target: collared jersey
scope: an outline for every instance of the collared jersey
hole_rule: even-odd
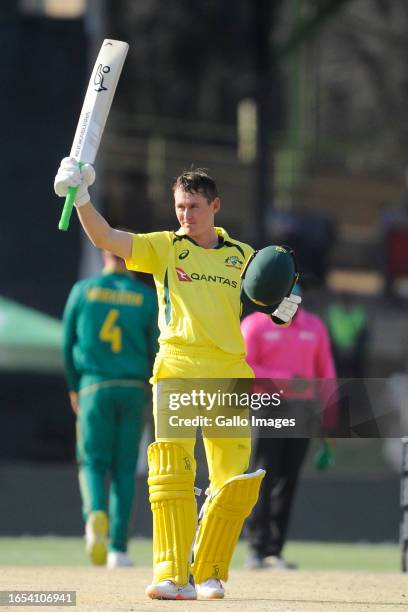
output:
[[[200,348],[212,350],[219,350],[230,354],[245,355],[245,348],[240,326],[240,276],[247,260],[253,252],[253,248],[244,243],[231,239],[223,228],[215,228],[219,238],[219,243],[216,248],[207,249],[200,246],[187,236],[168,231],[132,235],[132,252],[130,258],[125,262],[129,269],[153,274],[158,296],[160,337],[159,342],[162,348],[168,345],[181,348]]]
[[[274,324],[268,316],[259,312],[251,314],[242,321],[241,327],[246,342],[247,352],[247,361],[253,369],[257,378],[290,379],[294,377],[305,379],[336,379],[336,372],[328,334],[325,324],[318,316],[300,307],[288,328],[282,328]]]

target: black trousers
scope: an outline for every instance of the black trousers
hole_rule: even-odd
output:
[[[260,437],[254,441],[253,452],[251,463],[251,471],[261,468],[266,469],[266,475],[261,486],[259,499],[247,523],[247,530],[250,548],[261,556],[279,556],[285,543],[288,529],[292,505],[301,467],[306,455],[309,444],[309,438],[272,438]]]

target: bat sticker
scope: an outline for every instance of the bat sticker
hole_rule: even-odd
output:
[[[110,67],[106,65],[106,66],[99,64],[97,71],[94,78],[95,90],[96,92],[105,91],[108,89],[103,85],[104,81],[104,75],[110,72]]]

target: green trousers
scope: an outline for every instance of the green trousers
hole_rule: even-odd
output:
[[[144,411],[146,400],[146,392],[144,386],[131,386],[130,381],[116,381],[109,383],[105,382],[82,387],[79,396],[79,414],[77,420],[77,457],[79,465],[79,483],[82,500],[83,516],[86,522],[90,512],[102,510],[108,513],[109,519],[110,549],[123,552],[127,551],[128,530],[135,490],[135,473],[144,418]],[[107,504],[107,482],[110,476],[109,499]]]

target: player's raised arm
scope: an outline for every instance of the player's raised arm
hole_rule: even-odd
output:
[[[76,159],[72,157],[68,157],[63,159],[55,178],[54,187],[56,194],[61,197],[65,197],[70,187],[77,187],[75,199],[75,204],[81,224],[92,243],[98,248],[107,250],[124,259],[130,257],[132,241],[131,235],[127,232],[116,230],[110,226],[104,218],[94,207],[91,202],[88,187],[94,183],[95,179],[95,172],[93,166],[89,164],[84,164],[81,168]]]

